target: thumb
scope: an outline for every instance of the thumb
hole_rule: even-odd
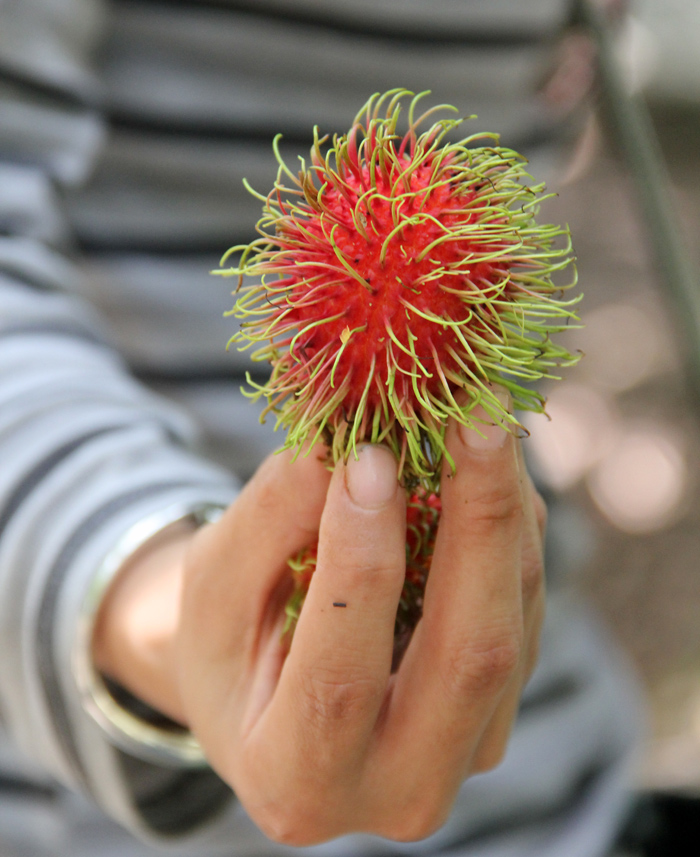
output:
[[[280,584],[288,578],[287,560],[300,549],[316,540],[330,475],[316,453],[294,460],[289,453],[271,455],[261,466],[237,499],[218,522],[201,529],[193,539],[185,565],[179,635],[179,652],[182,684],[198,685],[197,692],[186,694],[201,708],[211,705],[210,711],[221,710],[222,699],[212,700],[211,694],[225,694],[236,682],[249,678],[254,665],[254,655],[265,625],[279,617]]]

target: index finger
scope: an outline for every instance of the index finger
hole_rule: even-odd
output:
[[[422,736],[415,748],[422,758],[416,761],[422,777],[429,776],[436,788],[456,788],[490,719],[507,682],[519,663],[523,632],[521,577],[521,544],[523,525],[523,496],[515,437],[498,426],[486,426],[483,438],[471,430],[460,430],[452,423],[445,438],[456,467],[454,476],[446,469],[441,488],[443,508],[422,616],[397,677],[389,718],[394,720],[396,746],[401,746],[402,731]]]
[[[373,805],[367,802],[362,785],[367,754],[387,691],[392,658],[394,620],[403,582],[405,567],[405,503],[397,478],[397,462],[389,449],[368,445],[360,449],[358,458],[336,464],[327,497],[319,537],[318,562],[273,699],[251,735],[256,744],[255,766],[276,769],[279,789],[267,789],[268,800],[293,828],[295,844],[312,844],[355,829],[370,829]],[[271,735],[283,736],[281,741],[271,742]],[[318,806],[323,804],[327,810],[319,816]]]
[[[275,702],[286,720],[293,711],[300,717],[300,727],[313,743],[334,744],[336,760],[348,754],[357,759],[359,744],[372,732],[389,677],[393,647],[394,620],[403,582],[405,566],[405,503],[397,478],[397,464],[392,453],[383,447],[367,445],[360,450],[359,459],[336,464],[321,523],[317,564],[278,687]]]

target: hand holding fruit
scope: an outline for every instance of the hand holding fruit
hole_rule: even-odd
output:
[[[443,509],[422,617],[397,673],[391,673],[394,621],[405,572],[405,501],[394,456],[383,447],[365,446],[331,475],[314,455],[292,461],[289,454],[270,456],[220,522],[185,535],[126,569],[108,597],[95,641],[101,668],[151,704],[192,727],[215,769],[232,787],[252,817],[272,839],[299,845],[322,841],[352,831],[367,831],[403,841],[427,836],[445,820],[464,777],[495,765],[502,757],[524,683],[534,663],[543,610],[541,547],[543,508],[524,469],[517,439],[497,426],[485,426],[484,437],[452,423],[445,441],[457,468],[442,480]],[[281,633],[289,587],[286,559],[319,534],[318,565],[290,648]],[[157,579],[151,604],[170,605],[171,615],[154,647],[152,626],[128,620],[143,610],[143,580]]]

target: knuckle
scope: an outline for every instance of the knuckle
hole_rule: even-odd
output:
[[[451,695],[462,698],[475,692],[486,692],[493,691],[501,687],[513,673],[519,664],[522,650],[522,633],[512,628],[496,632],[482,633],[479,637],[463,645],[453,647],[444,660],[443,679],[447,690]]]
[[[263,833],[272,841],[278,844],[296,847],[315,845],[323,839],[323,835],[315,823],[308,821],[306,813],[299,811],[301,809],[291,802],[287,807],[283,806],[268,807],[256,814],[254,820]]]
[[[256,764],[256,770],[250,770],[251,778],[238,783],[237,794],[248,814],[267,837],[274,842],[284,845],[298,847],[315,845],[342,833],[346,802],[334,787],[336,783],[323,779],[317,782],[314,775],[304,770],[296,770],[288,776],[275,777],[275,769],[268,763],[262,766]]]
[[[352,556],[346,556],[336,564],[342,564],[341,572],[345,582],[350,589],[357,592],[368,591],[373,599],[393,598],[397,588],[403,584],[404,574],[404,568],[397,563],[382,561],[377,562],[375,557],[362,555]]]
[[[239,777],[226,779],[235,789],[237,795],[249,816],[268,838],[275,843],[297,847],[314,845],[336,836],[342,831],[339,824],[342,820],[341,813],[346,803],[334,789],[335,783],[302,766],[275,768],[276,757],[269,753],[269,742],[260,742],[261,752],[247,753],[242,767],[238,768]]]
[[[471,770],[473,774],[485,773],[492,770],[501,764],[505,756],[508,744],[506,740],[500,740],[496,742],[491,742],[485,747],[480,748],[473,761]]]
[[[300,832],[297,821],[289,816],[288,812],[277,807],[274,811],[267,810],[256,814],[254,820],[263,833],[273,842],[292,846],[300,844]]]
[[[488,532],[494,529],[500,529],[508,525],[519,525],[523,517],[522,498],[518,484],[510,485],[493,485],[469,501],[469,514],[473,526],[477,526]]]
[[[445,823],[449,815],[450,807],[424,793],[421,798],[406,804],[398,815],[390,820],[386,828],[380,833],[387,838],[399,842],[415,842],[426,838],[439,830]]]
[[[313,670],[308,671],[301,677],[302,697],[306,718],[314,724],[333,723],[362,716],[381,690],[379,681],[364,674],[353,675],[346,667],[343,673],[331,667],[324,668],[315,665]]]

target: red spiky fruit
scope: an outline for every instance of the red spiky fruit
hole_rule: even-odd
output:
[[[280,160],[278,180],[267,198],[258,230],[262,237],[246,247],[231,248],[242,253],[238,265],[218,272],[241,277],[241,293],[232,312],[244,320],[232,342],[261,345],[252,357],[272,363],[271,379],[251,395],[264,397],[287,431],[287,448],[323,438],[331,443],[334,461],[349,454],[360,441],[385,442],[396,452],[405,484],[437,490],[447,418],[475,426],[474,407],[481,403],[488,419],[507,425],[518,423],[493,394],[494,383],[508,388],[517,407],[541,411],[543,398],[523,383],[551,376],[553,368],[576,359],[550,338],[575,316],[570,303],[557,299],[564,286],[554,284],[552,275],[572,263],[567,229],[537,224],[534,217],[542,186],[530,187],[522,156],[499,146],[496,135],[477,135],[452,143],[444,139],[462,120],[442,119],[420,134],[416,130],[425,117],[413,118],[418,97],[409,104],[407,131],[397,133],[401,101],[411,93],[399,90],[369,100],[346,137],[336,137],[325,155],[317,132],[308,168],[303,161],[297,176]],[[487,138],[487,146],[475,147],[478,138]],[[245,276],[256,278],[253,284],[242,284]],[[379,111],[389,98],[385,115]]]
[[[530,186],[523,157],[499,145],[497,134],[480,134],[454,142],[447,138],[463,121],[443,118],[418,134],[419,125],[436,109],[455,110],[444,104],[415,119],[418,96],[411,99],[404,133],[397,132],[401,103],[413,93],[397,90],[369,99],[347,135],[336,136],[324,153],[316,128],[310,161],[295,174],[280,159],[276,138],[274,147],[280,166],[274,189],[265,197],[258,239],[246,247],[232,247],[221,262],[240,252],[238,264],[216,273],[239,276],[238,296],[232,313],[243,320],[232,340],[243,348],[258,345],[252,359],[270,362],[273,371],[267,384],[253,386],[252,398],[266,397],[267,409],[288,432],[284,448],[311,448],[320,439],[328,445],[333,463],[355,453],[360,442],[384,443],[396,453],[401,480],[409,495],[407,529],[407,574],[395,628],[398,652],[419,617],[437,526],[445,428],[449,418],[477,430],[481,420],[517,427],[517,418],[505,409],[493,391],[496,385],[508,389],[516,409],[543,411],[544,400],[529,384],[578,359],[551,339],[575,317],[574,300],[563,301],[563,291],[574,283],[556,284],[552,278],[572,264],[568,229],[535,222],[543,185]],[[289,562],[297,585],[288,607],[289,626],[293,628],[315,565],[315,546]]]

